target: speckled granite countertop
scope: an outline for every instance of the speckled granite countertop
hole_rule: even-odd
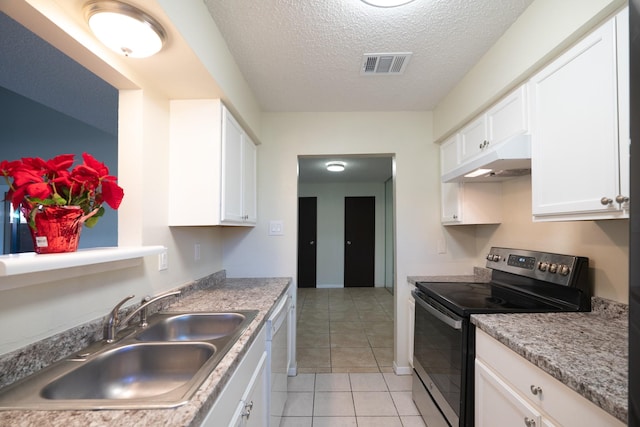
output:
[[[472,315],[471,320],[476,326],[526,359],[617,418],[626,423],[628,410],[628,306],[594,297],[591,312],[585,313],[500,314]]]
[[[0,411],[0,424],[14,427],[25,426],[62,426],[66,427],[107,426],[199,426],[226,384],[273,309],[275,304],[286,290],[292,279],[287,278],[257,278],[255,279],[225,279],[210,287],[194,287],[176,302],[168,307],[166,311],[200,311],[259,310],[258,315],[205,381],[187,404],[171,409],[76,411]],[[7,364],[4,360],[3,373]]]

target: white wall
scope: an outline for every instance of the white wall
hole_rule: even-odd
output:
[[[384,286],[385,276],[385,265],[384,260],[386,243],[385,238],[385,192],[384,183],[340,183],[320,184],[300,183],[298,187],[299,197],[317,197],[317,286],[344,287],[344,197],[370,196],[376,198],[375,207],[375,259],[374,286],[379,287]]]

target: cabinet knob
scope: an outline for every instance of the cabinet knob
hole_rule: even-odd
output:
[[[315,240],[314,242],[313,240],[309,242],[310,245],[314,245],[315,244]]]
[[[613,202],[613,200],[609,198],[605,197],[602,197],[600,201],[602,205],[607,206],[607,205],[611,205]]]
[[[525,425],[528,427],[534,427],[536,426],[536,422],[535,419],[527,417],[525,417],[524,420]]]
[[[628,197],[621,195],[617,195],[615,199],[617,203],[621,204],[625,203],[629,201],[629,197]]]
[[[242,415],[243,418],[249,418],[254,404],[253,401],[249,401],[251,402],[245,404],[244,410],[241,415]]]
[[[489,141],[485,140],[483,142],[479,144],[479,149],[483,149],[487,147],[489,145]]]
[[[454,214],[453,217],[454,220],[458,219],[458,215],[456,214]]]
[[[535,395],[542,394],[542,388],[539,386],[531,385],[530,388],[532,394]]]

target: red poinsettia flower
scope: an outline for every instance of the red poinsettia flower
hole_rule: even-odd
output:
[[[0,172],[10,186],[7,196],[16,210],[21,204],[32,207],[36,205],[51,206],[81,206],[88,219],[85,223],[89,227],[93,226],[104,212],[103,203],[107,203],[112,209],[118,209],[124,196],[124,190],[117,185],[117,177],[109,175],[108,167],[88,153],[82,153],[84,162],[70,170],[74,163],[74,154],[64,154],[56,156],[46,161],[38,157],[25,157],[20,160],[10,161],[4,160],[0,162]]]

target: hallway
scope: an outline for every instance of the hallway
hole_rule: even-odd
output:
[[[281,427],[424,427],[423,423],[411,398],[411,376],[397,376],[393,372],[393,295],[385,288],[336,288],[326,289],[298,289],[297,314],[297,344],[298,376],[289,378],[289,394]]]

